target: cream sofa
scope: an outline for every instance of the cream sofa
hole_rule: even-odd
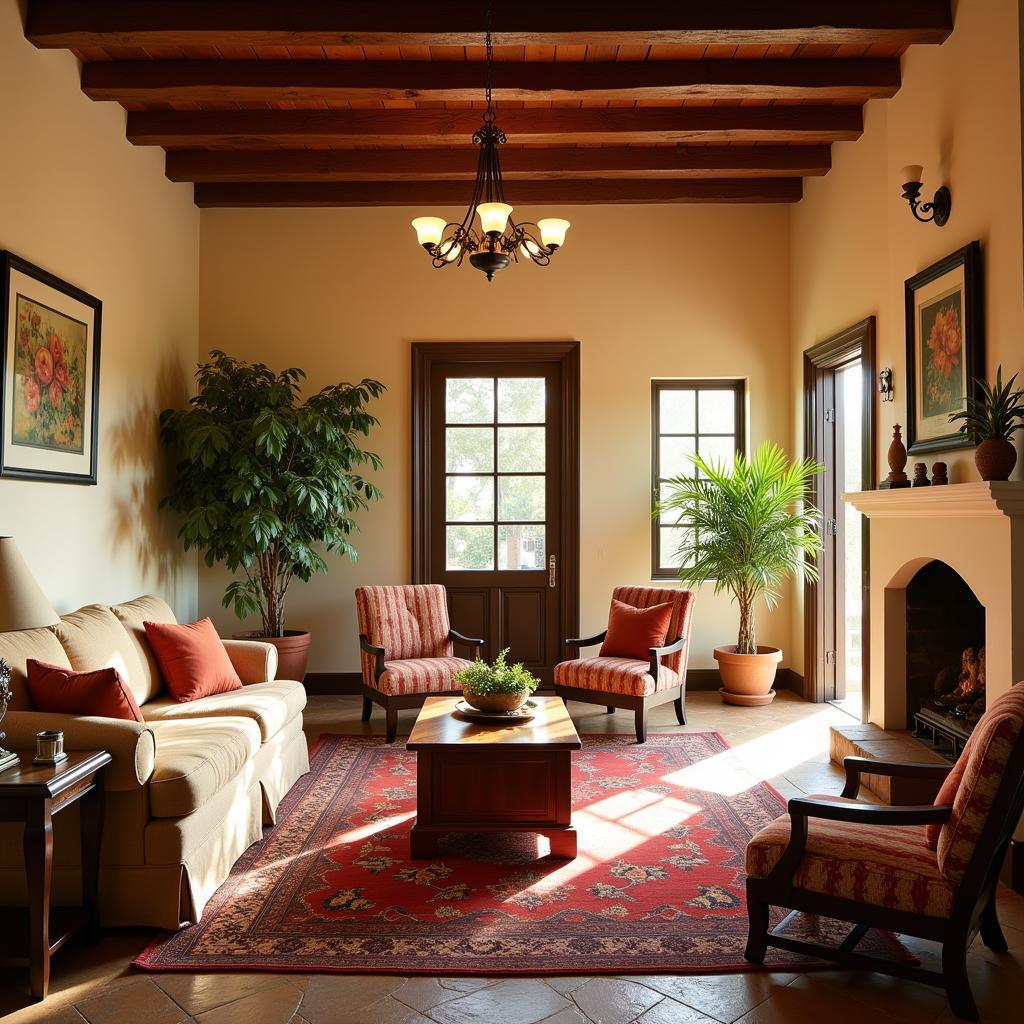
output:
[[[279,803],[297,779],[309,770],[307,746],[301,723],[306,691],[298,681],[274,680],[278,653],[270,643],[224,640],[225,647],[244,688],[179,704],[168,693],[145,637],[144,621],[175,623],[173,611],[159,598],[147,596],[116,606],[90,605],[63,617],[57,627],[0,634],[0,655],[12,668],[13,703],[1,727],[7,734],[6,747],[31,751],[37,730],[63,729],[66,750],[106,749],[114,757],[105,774],[106,812],[101,861],[100,897],[103,922],[108,925],[144,925],[172,929],[199,919],[208,900],[246,848],[261,838],[263,824],[273,824]],[[23,678],[29,657],[79,671],[114,665],[132,690],[146,723],[35,712]],[[54,818],[53,903],[77,902],[81,890],[77,810],[70,809]],[[0,825],[0,904],[24,904],[25,885],[20,825]]]

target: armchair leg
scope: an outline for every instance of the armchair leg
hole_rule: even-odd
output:
[[[963,1020],[978,1021],[979,1015],[971,989],[966,962],[966,946],[961,942],[948,942],[943,945],[942,956],[942,972],[945,979],[945,987],[950,1007],[955,1016]]]
[[[641,744],[646,741],[647,725],[647,708],[642,704],[635,709],[635,730],[637,743]]]
[[[369,721],[371,717],[372,707],[372,702],[370,698],[363,695],[362,702],[361,720],[365,722]]]
[[[980,934],[985,945],[990,949],[997,952],[1004,952],[1008,951],[1008,945],[998,919],[997,912],[995,887],[993,892],[980,917]]]
[[[389,745],[394,742],[396,737],[398,720],[398,708],[390,704],[386,707],[386,741]]]
[[[678,725],[686,725],[687,721],[685,711],[685,690],[680,686],[679,696],[673,701]]]
[[[615,710],[616,710],[614,706],[607,706],[606,709],[606,713],[610,715],[610,714],[614,714]]]
[[[748,929],[748,938],[744,955],[746,960],[751,963],[760,964],[764,962],[767,950],[767,937],[769,922],[769,905],[753,897],[748,886],[747,897]]]

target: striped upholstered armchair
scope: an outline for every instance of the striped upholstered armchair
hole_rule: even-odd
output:
[[[465,637],[450,627],[445,588],[439,584],[360,587],[355,590],[360,644],[363,699],[362,720],[369,721],[373,703],[381,704],[386,714],[386,739],[389,744],[395,739],[399,709],[420,707],[427,696],[462,692],[453,676],[472,662],[454,656],[454,644],[459,643],[476,652],[483,644],[484,640]]]
[[[663,637],[624,657],[620,653],[606,651],[609,629],[591,637],[568,639],[564,643],[569,649],[603,644],[597,657],[579,658],[557,664],[554,674],[555,692],[564,699],[607,706],[608,713],[613,713],[616,708],[633,710],[637,743],[645,743],[648,711],[654,706],[674,701],[678,724],[685,724],[685,690],[690,628],[695,594],[690,590],[644,587],[616,587],[612,595],[612,615],[618,603],[640,611],[671,607]]]
[[[977,934],[988,948],[1004,952],[1008,949],[997,917],[996,893],[1000,870],[1024,807],[1024,685],[1022,681],[998,698],[978,722],[956,765],[904,764],[854,757],[845,758],[846,784],[842,796],[790,799],[789,813],[762,829],[746,846],[748,937],[746,958],[761,964],[769,946],[944,987],[953,1012],[962,1019],[976,1020],[978,1015],[968,979],[966,953]],[[870,927],[931,939],[942,944],[942,973],[854,951]],[[856,802],[862,774],[944,780],[932,806],[881,806]],[[786,936],[784,924],[769,929],[769,909],[774,906],[850,922],[854,927],[837,949]]]

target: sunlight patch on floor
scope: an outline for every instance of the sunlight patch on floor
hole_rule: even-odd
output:
[[[828,712],[823,711],[783,727],[663,777],[664,781],[688,788],[730,796],[743,791],[758,783],[782,774],[828,750],[829,742],[829,725],[833,718]]]

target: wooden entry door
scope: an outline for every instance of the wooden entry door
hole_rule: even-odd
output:
[[[502,648],[510,647],[510,660],[521,661],[548,686],[552,684],[554,666],[564,657],[563,638],[574,635],[578,620],[578,343],[468,343],[414,346],[413,388],[414,408],[414,581],[440,583],[447,588],[452,626],[462,633],[486,638],[484,657],[493,658]]]
[[[874,383],[875,322],[873,316],[804,352],[805,453],[826,468],[812,483],[812,502],[821,513],[822,548],[816,559],[817,581],[805,576],[805,696],[808,700],[845,702],[846,709],[866,720],[869,658],[868,522],[841,499],[844,492],[870,489],[875,486]]]

